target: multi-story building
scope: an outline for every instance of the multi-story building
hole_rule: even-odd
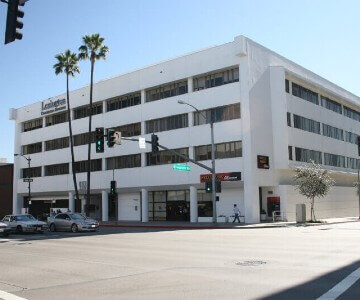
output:
[[[317,218],[356,215],[358,210],[357,196],[353,184],[359,163],[356,141],[360,131],[360,98],[243,36],[238,36],[232,42],[192,53],[96,83],[94,89],[93,127],[116,128],[126,137],[145,137],[148,141],[152,132],[159,135],[159,143],[210,166],[210,117],[215,123],[216,173],[241,172],[233,181],[223,181],[217,204],[217,215],[232,215],[233,204],[237,203],[247,223],[260,221],[260,211],[266,211],[270,218],[272,210],[280,210],[286,220],[295,220],[295,203],[307,203],[306,199],[294,191],[293,169],[312,160],[323,165],[337,181],[326,197],[316,202]],[[211,194],[204,192],[204,183],[200,181],[200,175],[208,172],[189,162],[190,172],[173,170],[172,164],[183,161],[165,150],[153,155],[150,148],[140,149],[138,143],[124,140],[121,145],[105,149],[105,153],[96,153],[93,144],[91,171],[91,215],[99,219],[116,218],[120,220],[188,220],[196,222],[212,215]],[[15,157],[13,211],[18,212],[25,207],[35,214],[55,207],[81,211],[83,206],[74,200],[74,193],[65,98],[65,94],[10,111],[10,118],[15,121],[15,153],[31,156],[31,167],[28,171],[26,160],[19,156]],[[77,176],[83,204],[86,174],[89,86],[70,92]],[[108,202],[110,182],[114,178],[117,182],[117,201]],[[27,184],[22,181],[29,174],[33,178],[31,204],[27,198]],[[206,114],[206,119],[189,106],[178,104],[179,100],[187,102]]]

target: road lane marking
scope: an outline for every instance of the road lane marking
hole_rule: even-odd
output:
[[[3,291],[0,291],[0,299],[7,300],[27,300],[27,299],[11,294]]]
[[[353,285],[360,277],[360,266],[358,269],[354,271],[340,282],[327,292],[317,299],[318,300],[333,300],[340,296],[343,293]]]

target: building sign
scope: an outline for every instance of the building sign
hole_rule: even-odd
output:
[[[257,164],[259,169],[269,169],[269,157],[267,156],[258,155],[257,158]]]
[[[43,101],[42,103],[41,110],[41,115],[45,115],[53,113],[58,111],[65,110],[67,107],[66,103],[66,99],[59,99],[54,101],[52,100]]]
[[[240,181],[241,179],[241,172],[230,172],[226,173],[216,173],[216,181]],[[201,174],[200,177],[200,182],[202,183],[206,182],[211,181],[212,177],[212,174]]]

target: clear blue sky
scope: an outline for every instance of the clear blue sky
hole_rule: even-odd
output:
[[[232,41],[235,36],[242,34],[269,48],[341,86],[355,94],[360,95],[359,73],[360,67],[359,55],[360,45],[360,2],[355,0],[303,0],[299,1],[277,0],[183,0],[179,1],[171,0],[29,0],[23,8],[25,12],[23,34],[23,39],[7,45],[3,45],[7,5],[0,2],[0,136],[1,140],[0,157],[6,157],[9,161],[13,161],[13,141],[14,123],[8,120],[8,110],[12,107],[16,108],[60,94],[65,91],[65,79],[63,75],[55,76],[52,66],[55,62],[54,55],[68,48],[76,52],[81,43],[81,37],[86,34],[101,33],[110,49],[107,61],[98,62],[95,67],[95,77],[96,81],[195,50]],[[81,62],[81,74],[70,82],[71,90],[89,84],[89,62]]]

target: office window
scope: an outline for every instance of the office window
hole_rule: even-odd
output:
[[[360,161],[359,159],[351,158],[347,157],[346,160],[347,158],[347,168],[357,170],[359,166]]]
[[[322,96],[321,97],[321,105],[327,109],[331,110],[340,114],[342,114],[342,108],[341,104],[338,103],[326,97]]]
[[[69,164],[67,163],[63,163],[61,164],[57,164],[45,166],[45,176],[52,176],[65,174],[69,174]]]
[[[158,100],[166,98],[184,94],[188,92],[188,89],[187,80],[185,80],[178,82],[174,82],[164,85],[155,87],[147,90],[146,93],[146,102],[149,102]]]
[[[176,115],[168,117],[157,119],[146,121],[146,133],[160,132],[165,131],[182,128],[188,127],[188,114],[179,114],[181,115]]]
[[[194,126],[206,124],[209,124],[211,120],[214,122],[218,122],[235,119],[239,119],[240,117],[240,103],[230,105],[217,107],[205,110],[202,110],[201,113],[197,112],[193,112],[194,118]]]
[[[22,146],[22,153],[23,155],[28,154],[30,154],[42,152],[42,142],[38,142],[38,143],[31,144]]]
[[[343,130],[341,129],[336,128],[326,124],[323,124],[323,135],[329,137],[340,140],[344,141],[344,137]]]
[[[291,126],[291,113],[287,112],[287,124],[290,128]]]
[[[220,71],[215,71],[211,73],[205,74],[195,77],[194,76],[193,83],[193,87],[194,91],[197,91],[222,85],[240,81],[239,80],[239,69],[238,67],[235,67]]]
[[[74,109],[74,119],[78,119],[88,117],[90,114],[90,106],[88,105],[86,106],[85,106]],[[92,115],[94,115],[101,114],[103,111],[102,101],[97,103],[93,103],[92,111]]]
[[[61,138],[45,141],[45,151],[49,151],[54,150],[61,149],[69,147],[69,137],[64,137],[62,138]]]
[[[130,155],[126,155],[122,156],[112,157],[106,159],[106,169],[108,170],[117,169],[130,168],[141,167],[141,155],[139,154],[134,154]]]
[[[161,151],[160,151],[155,154],[151,153],[146,153],[146,165],[149,166],[167,164],[177,163],[181,163],[186,162],[186,160],[177,156],[169,151],[165,150]],[[188,148],[181,148],[179,149],[175,149],[173,150],[177,152],[188,157]]]
[[[120,126],[113,128],[115,131],[119,131],[121,132],[123,137],[128,137],[141,135],[141,124],[140,122],[138,123],[134,123],[121,126]]]
[[[295,147],[295,159],[296,161],[305,162],[310,162],[311,160],[315,162],[315,163],[322,164],[322,153],[318,151],[305,149],[301,148]]]
[[[75,167],[76,173],[88,172],[87,171],[87,160],[83,160],[85,161],[79,161],[75,162]],[[91,172],[100,171],[102,170],[102,160],[100,159],[94,159],[90,161],[91,168]]]
[[[320,134],[320,122],[319,122],[309,119],[293,114],[294,120],[294,128],[297,128],[305,131],[312,132],[318,134]]]
[[[344,168],[346,167],[345,162],[345,157],[343,156],[333,154],[325,153],[324,154],[324,164],[327,165],[336,167],[340,167]]]
[[[360,113],[352,109],[345,106],[344,107],[344,115],[349,118],[351,118],[355,120],[360,121]]]
[[[345,131],[345,141],[350,143],[357,144],[357,141],[358,135],[354,133]]]
[[[107,112],[111,111],[125,108],[141,104],[141,92],[134,92],[136,93],[132,93],[125,95],[124,95],[107,100]]]
[[[215,158],[218,159],[242,157],[242,142],[240,141],[234,141],[236,142],[231,142],[215,144]],[[199,161],[204,160],[211,160],[211,145],[204,145],[200,146],[196,146],[195,149],[195,160]]]
[[[288,146],[288,156],[289,160],[293,160],[292,147],[293,146]]]
[[[289,80],[287,79],[285,79],[285,89],[288,94],[289,92]]]
[[[318,94],[314,92],[295,83],[292,83],[292,94],[305,100],[313,103],[319,105],[319,103]]]
[[[42,128],[43,123],[43,119],[41,118],[33,120],[30,121],[24,122],[22,128],[24,133],[25,132],[35,130],[41,128]]]
[[[68,121],[68,114],[67,112],[64,112],[49,116],[48,115],[45,119],[45,126],[51,126],[56,124],[63,123]]]
[[[21,172],[22,178],[26,178],[31,177],[29,178],[36,177],[41,177],[41,167],[32,167],[30,168],[25,168],[21,169]]]
[[[87,145],[88,143],[88,133],[83,133],[81,134],[73,135],[74,145],[74,146]],[[96,140],[96,136],[95,132],[91,132],[91,143],[95,143]]]

